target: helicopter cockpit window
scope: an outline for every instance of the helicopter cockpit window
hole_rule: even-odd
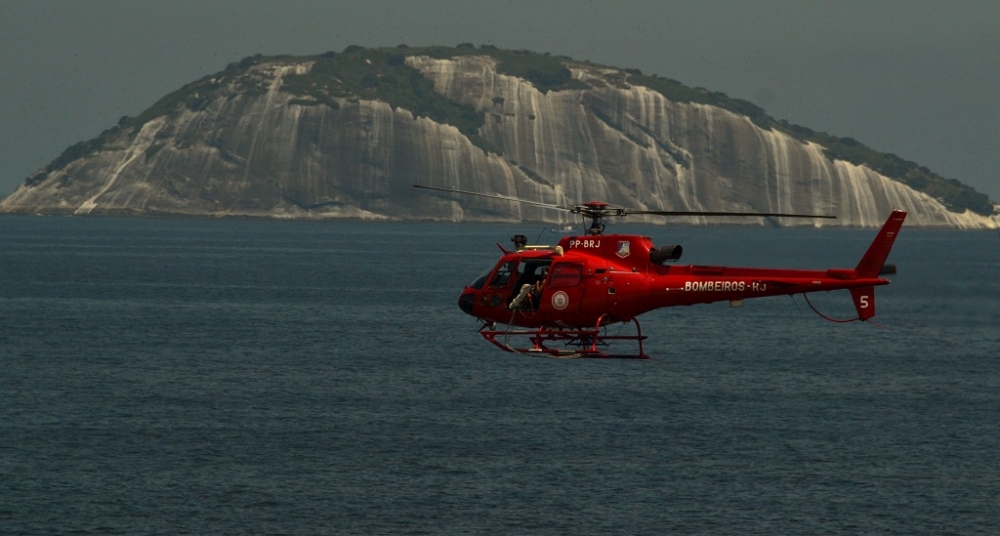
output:
[[[502,263],[498,268],[489,285],[490,288],[502,288],[506,287],[511,277],[515,272],[516,266],[516,262],[512,261]]]
[[[583,266],[579,264],[564,263],[555,265],[552,269],[549,280],[549,288],[569,287],[579,285],[583,279]]]

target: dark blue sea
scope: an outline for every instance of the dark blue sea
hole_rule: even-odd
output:
[[[0,534],[1000,534],[1000,236],[996,233],[903,229],[890,258],[900,269],[890,286],[876,290],[879,327],[864,323],[833,324],[814,315],[800,296],[661,310],[641,317],[651,361],[539,359],[501,352],[477,336],[478,324],[455,306],[460,289],[489,267],[516,231],[549,243],[560,238],[542,226],[89,218],[2,217],[0,221]],[[854,267],[876,230],[616,226],[612,229],[647,234],[659,245],[682,243],[689,263],[806,268]],[[847,293],[816,295],[816,308],[833,317],[852,316]]]

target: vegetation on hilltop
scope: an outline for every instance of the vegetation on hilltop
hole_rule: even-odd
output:
[[[340,53],[328,52],[317,57],[309,73],[301,75],[286,75],[282,90],[302,97],[291,102],[295,104],[313,105],[322,104],[338,108],[337,99],[362,98],[387,102],[394,108],[399,107],[407,110],[417,116],[428,117],[437,122],[453,125],[477,146],[488,152],[501,153],[500,149],[481,137],[479,131],[485,120],[485,115],[468,106],[462,105],[434,91],[433,85],[421,72],[405,64],[406,56],[419,55],[442,59],[465,55],[487,55],[498,59],[498,72],[526,79],[542,92],[567,89],[578,89],[588,87],[573,78],[563,59],[522,51],[506,51],[491,47],[476,48],[470,44],[463,44],[456,47],[405,47],[369,49],[357,46],[350,46]]]
[[[359,47],[350,47],[341,53],[328,52],[316,58],[310,71],[306,74],[285,76],[282,90],[301,97],[291,102],[295,104],[311,105],[324,104],[334,108],[339,107],[338,99],[364,99],[384,101],[394,108],[403,108],[418,116],[427,117],[437,122],[453,125],[476,145],[488,151],[499,152],[498,148],[494,147],[479,136],[479,128],[484,124],[485,116],[468,106],[464,106],[434,91],[433,84],[417,70],[405,65],[405,54],[398,49],[366,49]]]
[[[416,53],[442,59],[450,58],[460,55],[487,55],[497,60],[497,69],[499,73],[520,78],[526,80],[543,93],[554,91],[590,88],[587,84],[573,78],[570,69],[565,65],[573,59],[566,57],[552,56],[547,53],[541,54],[523,50],[512,51],[499,49],[493,46],[483,45],[477,50],[468,42],[455,48],[439,47],[424,49],[415,49]]]

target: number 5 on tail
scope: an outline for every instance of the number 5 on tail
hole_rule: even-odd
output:
[[[860,288],[851,289],[850,291],[858,316],[860,320],[867,320],[875,315],[875,304],[874,287],[869,286]]]

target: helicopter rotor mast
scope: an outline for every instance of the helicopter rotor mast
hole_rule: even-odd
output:
[[[415,184],[413,187],[417,188],[497,199],[520,203],[578,214],[591,219],[591,224],[586,233],[592,235],[601,235],[605,227],[601,220],[606,216],[612,216],[625,217],[632,214],[637,215],[652,215],[682,217],[766,217],[824,219],[836,219],[836,215],[795,214],[785,213],[720,212],[714,211],[681,211],[637,210],[624,207],[613,206],[601,201],[591,201],[575,206],[558,205],[528,200],[497,194],[489,194],[455,189],[436,187]]]

